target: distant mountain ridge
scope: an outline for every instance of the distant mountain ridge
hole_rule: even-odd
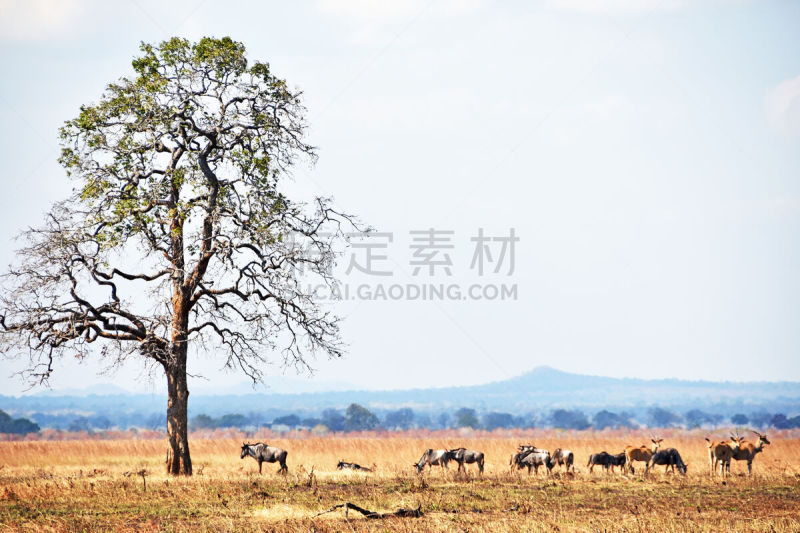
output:
[[[483,412],[500,411],[515,413],[548,408],[577,408],[592,412],[602,409],[641,409],[651,405],[684,409],[754,410],[767,405],[771,410],[800,411],[800,382],[723,382],[603,377],[569,373],[549,367],[537,367],[528,372],[506,380],[471,386],[385,391],[363,390],[339,390],[319,392],[300,391],[295,393],[245,392],[241,394],[193,394],[190,404],[191,416],[202,413],[213,415],[261,410],[272,413],[317,412],[327,408],[343,409],[352,403],[358,403],[379,411],[407,407],[422,411],[438,411],[469,406]],[[134,410],[157,413],[164,409],[166,399],[164,393],[136,394],[125,392],[116,394],[64,395],[51,394],[16,397],[0,396],[0,408],[14,414],[71,410],[86,413],[99,413]]]

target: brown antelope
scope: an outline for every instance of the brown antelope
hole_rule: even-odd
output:
[[[707,443],[711,473],[712,477],[714,475],[718,464],[720,465],[720,473],[724,476],[726,472],[729,473],[731,460],[735,451],[739,448],[740,442],[739,438],[731,436],[731,441],[723,442],[713,442],[707,436],[705,439]]]
[[[633,473],[633,462],[638,461],[647,463],[653,454],[658,451],[659,446],[663,439],[657,439],[653,437],[651,439],[652,445],[649,449],[644,445],[639,447],[627,446],[624,451],[625,455],[625,464],[624,469]]]
[[[755,444],[746,441],[742,438],[738,438],[739,446],[733,453],[732,459],[739,461],[747,460],[748,475],[752,475],[752,463],[756,455],[763,450],[763,446],[771,444],[766,434],[761,434],[753,430],[749,430],[759,437]]]

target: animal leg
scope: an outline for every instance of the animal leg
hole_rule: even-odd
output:
[[[259,470],[259,474],[262,474],[262,465],[263,461],[261,460],[258,461]]]

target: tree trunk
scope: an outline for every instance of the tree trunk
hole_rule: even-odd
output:
[[[185,366],[179,364],[167,370],[168,392],[167,425],[167,431],[170,448],[167,463],[167,472],[173,475],[192,475],[192,468],[188,440],[188,423],[187,412],[189,392],[187,386]]]

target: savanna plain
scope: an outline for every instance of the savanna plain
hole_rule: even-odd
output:
[[[650,434],[636,431],[567,432],[535,430],[510,432],[456,432],[367,434],[315,437],[308,434],[285,438],[264,434],[253,437],[196,435],[190,442],[195,475],[173,479],[164,472],[166,441],[159,439],[79,440],[0,442],[0,531],[277,531],[282,532],[377,531],[800,531],[800,435],[787,431],[770,434],[771,445],[755,458],[752,477],[747,475],[745,462],[733,462],[729,478],[711,477],[704,432],[672,430],[660,431],[664,447],[676,447],[688,464],[688,475],[665,473],[662,466],[644,476],[644,463],[636,463],[636,474],[606,473],[596,466],[591,474],[586,466],[589,455],[603,450],[615,453],[627,446],[649,442]],[[555,469],[549,477],[542,468],[536,476],[509,469],[509,459],[522,442],[552,450],[558,447],[572,449],[577,461],[574,475]],[[461,446],[485,452],[486,470],[481,477],[474,465],[468,465],[466,475],[434,466],[418,476],[412,465],[427,448],[452,448]],[[239,459],[242,440],[267,442],[288,450],[288,475],[277,474],[278,465],[265,463],[263,475],[252,458]],[[421,510],[421,517],[369,519],[354,511],[332,507],[347,502],[381,513],[393,513],[400,508]],[[374,472],[338,471],[335,466],[341,459],[374,468]],[[716,438],[728,436],[716,431]]]

